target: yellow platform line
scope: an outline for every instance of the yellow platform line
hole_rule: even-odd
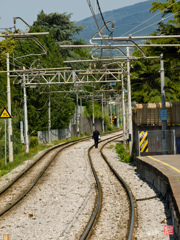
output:
[[[150,156],[147,156],[150,158],[163,164],[171,168],[179,173],[180,173],[180,170],[162,161],[154,158]]]

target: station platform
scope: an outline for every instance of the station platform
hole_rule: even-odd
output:
[[[136,157],[136,161],[137,171],[141,176],[142,177],[155,186],[158,191],[165,197],[166,197],[168,202],[172,217],[174,228],[179,240],[180,238],[180,155],[155,155],[151,156],[142,156]]]

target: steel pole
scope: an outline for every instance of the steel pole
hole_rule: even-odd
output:
[[[164,79],[164,67],[163,54],[161,54],[160,57],[160,61],[161,67],[160,71],[161,83],[161,97],[162,109],[165,109],[165,91],[164,86],[165,88]]]
[[[129,151],[131,155],[132,151],[133,137],[132,134],[132,116],[131,101],[131,90],[130,75],[130,62],[128,58],[129,56],[129,47],[126,48],[127,52],[127,82],[128,98],[128,120],[129,136]]]
[[[83,128],[83,124],[82,119],[83,118],[82,115],[82,97],[80,97],[80,134],[84,134]]]
[[[95,124],[94,111],[94,94],[93,92],[92,101],[92,109],[93,117],[92,115],[93,125],[93,132],[95,129]]]
[[[161,54],[160,57],[160,64],[161,68],[160,70],[161,86],[161,98],[162,110],[163,110],[167,109],[165,107],[165,86],[164,71],[164,67],[163,54]],[[167,154],[167,139],[166,135],[167,125],[167,120],[162,120],[162,150],[163,154]]]
[[[25,136],[26,152],[29,153],[29,143],[28,128],[28,124],[27,109],[27,97],[26,93],[25,78],[25,74],[23,74],[23,82],[24,98],[24,120]],[[25,67],[22,68],[25,69]]]
[[[78,94],[76,94],[76,106],[77,104],[76,110],[77,108],[76,113],[76,117],[77,131],[77,135],[79,138],[79,112],[78,108],[79,110],[78,103]]]
[[[10,80],[10,76],[9,69],[10,71],[9,62],[9,53],[6,54],[7,62],[7,94],[8,110],[8,111],[11,116],[11,95]],[[13,162],[13,144],[12,127],[12,119],[10,118],[8,118],[8,133],[9,149],[9,161],[12,162]]]
[[[120,116],[120,102],[118,100],[117,105],[117,128],[119,128]],[[117,99],[118,99],[118,98],[117,97]]]
[[[5,166],[7,166],[7,143],[6,130],[6,119],[4,119],[5,125]]]
[[[104,101],[103,96],[103,92],[102,95],[102,130],[104,134],[104,110],[103,99]]]
[[[48,122],[48,129],[49,143],[51,143],[51,98],[49,95],[48,104],[48,119],[49,117]]]
[[[125,146],[126,136],[125,121],[125,110],[124,95],[124,77],[123,72],[121,76],[122,84],[122,109],[123,115],[122,113],[123,117],[122,121],[123,119],[123,138],[124,148]]]

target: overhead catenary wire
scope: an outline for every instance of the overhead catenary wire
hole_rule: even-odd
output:
[[[165,13],[163,12],[172,6],[180,1],[180,0],[176,1],[178,2],[173,3],[169,6],[163,10],[154,15],[148,19],[141,23],[137,26],[127,32],[122,35],[121,36],[121,37],[125,35],[126,35],[134,30],[139,27],[153,18],[162,13]]]
[[[132,77],[138,80],[147,80],[160,73],[159,72],[158,70],[157,72],[153,73],[153,74],[146,78],[141,78],[137,77],[132,74],[130,74]],[[166,72],[169,72],[177,70],[180,70],[180,66],[179,68],[175,68],[171,69],[171,68],[163,70]]]
[[[157,24],[158,23],[163,21],[171,17],[175,14],[177,13],[174,13],[169,16],[165,18],[163,18],[159,21],[156,22],[152,24],[137,31],[132,33],[133,34],[135,34],[144,30],[152,26]],[[179,14],[179,11],[178,12]]]
[[[103,31],[104,27],[105,27],[110,34],[108,35],[111,35],[113,33],[114,29],[113,22],[112,25],[112,30],[110,30],[107,26],[108,23],[105,22],[100,6],[99,1],[97,0],[96,1],[95,7],[98,7],[99,13],[100,14],[95,14],[93,7],[91,3],[91,0],[87,0],[87,2],[91,11],[93,17],[98,28],[99,35],[102,37],[102,40],[107,47],[107,50],[111,58],[113,58],[112,54],[108,46],[108,44],[104,37]],[[97,17],[101,17],[101,19],[103,23],[102,27],[100,23],[100,22],[97,18]]]
[[[45,108],[45,107],[47,104],[49,100],[47,98],[47,100],[43,107],[39,109],[38,109],[31,104],[29,100],[28,99],[29,106],[33,107],[35,110],[40,111],[44,108]]]
[[[18,67],[16,68],[22,69],[23,65],[24,66],[27,68],[29,68],[27,65],[21,62],[15,58],[10,56],[10,57],[13,61],[13,64],[11,61],[10,64],[11,65],[14,67]],[[19,65],[15,64],[15,62],[19,63]],[[21,63],[22,66],[20,66]]]

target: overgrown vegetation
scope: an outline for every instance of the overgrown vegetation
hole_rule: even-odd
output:
[[[132,156],[129,154],[128,145],[126,150],[124,147],[124,144],[123,143],[119,143],[117,144],[116,144],[115,148],[117,153],[118,153],[119,158],[120,156],[120,161],[127,163],[133,162],[131,161],[133,160]]]
[[[36,137],[31,137],[29,143],[30,148],[36,148],[34,147],[38,146],[39,142],[38,138]]]

